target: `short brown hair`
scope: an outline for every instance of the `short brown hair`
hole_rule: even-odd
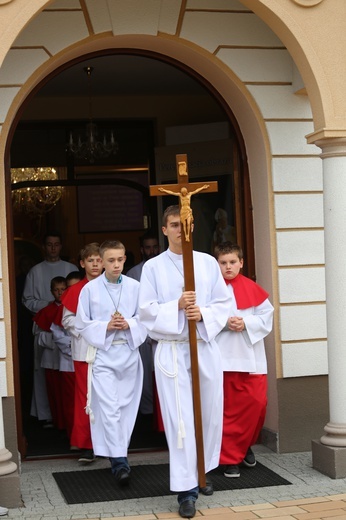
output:
[[[66,280],[67,286],[71,280],[82,280],[84,277],[83,273],[79,271],[72,271],[66,276]]]
[[[62,238],[61,233],[55,230],[51,230],[45,234],[43,238],[43,245],[46,245],[48,238],[58,238],[61,244],[62,242]]]
[[[237,244],[233,243],[229,241],[225,241],[215,246],[214,251],[214,255],[217,260],[221,255],[223,255],[233,253],[237,254],[239,260],[243,260],[243,252],[241,247]]]
[[[167,225],[168,217],[171,216],[180,215],[180,212],[179,205],[170,205],[172,206],[168,206],[165,210],[162,217],[162,225],[163,227],[167,227]]]
[[[58,284],[65,284],[66,286],[66,278],[62,276],[57,276],[51,279],[51,283],[50,286],[52,292]]]
[[[101,245],[100,244],[99,253],[102,259],[103,258],[105,251],[111,249],[123,249],[125,254],[125,247],[122,242],[121,242],[117,240],[106,240]]]
[[[151,230],[147,230],[139,239],[140,243],[140,247],[143,247],[146,240],[156,240],[158,244],[159,242],[158,237],[156,232],[155,232]]]
[[[80,251],[79,256],[80,260],[84,260],[93,255],[99,255],[99,251],[100,247],[99,243],[95,242],[85,245]]]

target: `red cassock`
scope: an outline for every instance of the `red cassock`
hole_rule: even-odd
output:
[[[67,308],[71,312],[76,314],[77,310],[79,295],[83,287],[88,283],[88,280],[85,276],[83,279],[69,287],[63,294],[61,299],[63,306]]]
[[[62,305],[59,305],[54,302],[52,302],[37,312],[33,318],[33,319],[40,328],[45,331],[50,332],[50,328],[53,323],[61,326],[61,322],[63,309]]]
[[[267,374],[255,374],[247,372],[224,371],[224,401],[223,432],[220,459],[220,464],[231,465],[237,465],[243,461],[249,447],[256,443],[264,423],[267,403]],[[231,283],[238,309],[246,309],[260,305],[268,298],[268,293],[257,284],[239,273],[234,280],[225,280],[227,284]]]
[[[64,430],[65,428],[64,401],[61,374],[62,374],[58,369],[54,369],[46,368],[45,373],[47,393],[49,404],[52,416],[52,421],[55,427],[60,430]]]
[[[89,416],[85,413],[85,409],[87,397],[87,380],[88,364],[84,361],[78,361],[74,360],[75,377],[74,398],[74,411],[73,426],[70,439],[71,445],[76,446],[82,449],[92,449],[91,433],[90,428],[90,421]],[[62,300],[63,306],[71,312],[76,314],[77,310],[79,295],[83,287],[88,283],[88,279],[86,277],[70,287],[63,293]]]
[[[267,376],[264,374],[251,374],[244,372],[224,372],[224,401],[223,432],[220,459],[220,464],[231,465],[236,465],[242,462],[246,454],[249,447],[256,443],[264,423],[266,413],[267,397]]]
[[[87,398],[87,383],[88,363],[81,361],[74,361],[75,377],[74,410],[74,418],[73,427],[70,440],[72,446],[76,446],[82,449],[92,449],[92,444],[90,426],[90,420],[89,415],[86,414],[85,409]]]
[[[72,433],[74,422],[74,405],[75,383],[75,372],[60,371],[61,382],[63,409],[64,423],[64,427],[70,440],[70,446],[76,446],[71,440]]]

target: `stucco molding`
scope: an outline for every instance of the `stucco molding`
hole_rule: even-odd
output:
[[[320,440],[321,443],[328,446],[341,447],[346,447],[346,424],[341,424],[329,422],[324,428],[326,435],[323,435]]]
[[[251,0],[241,0],[241,3],[248,7],[264,21],[280,39],[286,47],[295,63],[302,77],[312,108],[315,128],[346,128],[344,87],[346,74],[346,68],[342,67],[346,38],[346,34],[342,23],[334,23],[332,29],[325,21],[329,15],[330,8],[329,3],[322,0],[316,5],[316,9],[306,9],[306,7],[313,7],[312,3],[318,0],[259,0],[255,2]],[[344,20],[344,2],[340,0],[333,5],[333,18],[340,20]]]
[[[342,138],[337,138],[321,139],[316,141],[315,144],[321,148],[322,150],[321,158],[334,157],[346,157],[346,137],[340,137]]]
[[[4,447],[0,449],[0,477],[6,475],[13,473],[17,469],[17,465],[12,461],[10,460],[12,457],[12,453],[6,448]]]
[[[317,5],[323,1],[324,0],[290,0],[294,3],[300,6],[305,7],[313,7]]]
[[[323,129],[316,132],[311,133],[306,136],[307,142],[309,144],[314,144],[321,148],[333,146],[338,148],[343,144],[341,143],[346,143],[346,134],[345,130],[331,129],[332,130]]]

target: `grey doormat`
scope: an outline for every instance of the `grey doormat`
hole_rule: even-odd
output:
[[[67,503],[72,504],[111,501],[169,495],[169,467],[167,463],[158,465],[140,465],[131,467],[131,480],[129,486],[121,488],[117,485],[110,469],[85,470],[52,473]],[[258,462],[254,468],[241,467],[241,476],[237,478],[225,478],[221,467],[214,470],[210,473],[215,491],[255,488],[273,486],[290,485],[291,483]]]

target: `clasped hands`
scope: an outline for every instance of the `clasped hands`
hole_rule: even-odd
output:
[[[179,310],[184,310],[187,319],[198,322],[202,320],[202,317],[199,306],[196,305],[196,295],[195,291],[184,291],[178,301],[178,306]]]
[[[127,322],[123,316],[119,313],[114,313],[111,317],[111,319],[108,324],[107,326],[107,330],[109,331],[120,330],[125,330],[129,328],[129,326]]]
[[[227,322],[228,328],[232,331],[236,332],[240,332],[244,330],[245,328],[245,324],[242,317],[230,317]]]

